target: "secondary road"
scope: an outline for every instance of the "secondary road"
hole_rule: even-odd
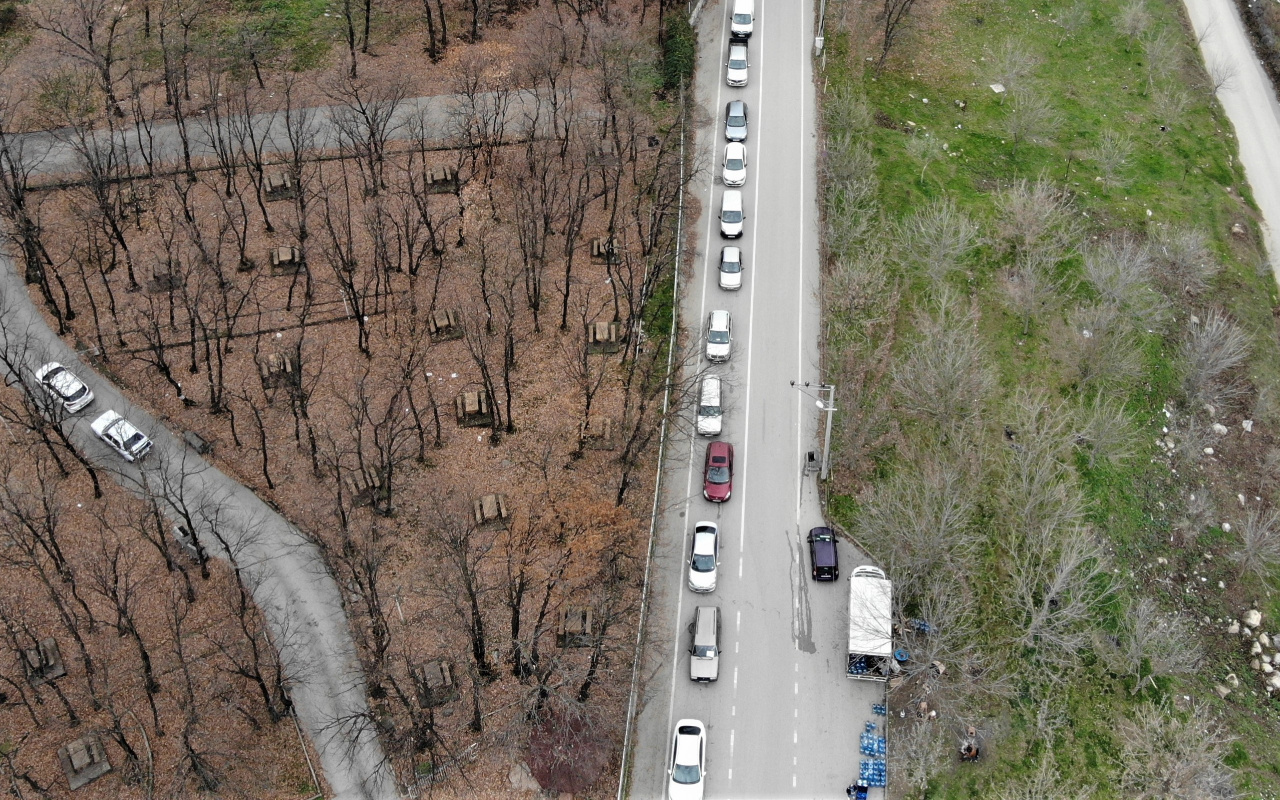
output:
[[[815,14],[811,0],[784,4],[757,0],[755,30],[750,43],[750,85],[745,89],[725,87],[723,73],[728,44],[729,9],[725,3],[709,4],[700,19],[696,96],[701,118],[713,120],[698,131],[697,165],[704,167],[691,189],[704,206],[694,275],[683,299],[684,318],[695,347],[702,347],[707,314],[714,309],[728,309],[734,317],[734,355],[727,366],[698,365],[726,382],[724,439],[736,447],[736,472],[732,499],[719,507],[701,497],[701,471],[707,440],[689,436],[673,441],[653,572],[652,605],[642,676],[646,682],[637,723],[630,797],[663,798],[673,723],[683,717],[699,718],[708,726],[707,798],[841,797],[858,772],[858,737],[867,721],[885,722],[871,713],[871,704],[883,700],[883,685],[846,679],[848,581],[819,584],[810,580],[805,534],[823,521],[815,480],[802,474],[803,454],[817,445],[817,392],[791,387],[790,381],[820,383],[818,344],[820,326],[818,236],[815,169],[816,126],[811,54]],[[742,290],[729,293],[718,288],[720,169],[725,104],[735,98],[749,103],[748,180],[744,188],[746,272]],[[689,681],[688,626],[698,605],[719,605],[723,621],[720,679],[709,685]],[[717,591],[696,596],[685,587],[690,532],[694,521],[715,519],[721,527],[722,553]],[[852,547],[841,545],[842,579],[863,559]]]
[[[173,510],[180,505],[204,523],[197,526],[202,541],[218,556],[210,530],[215,524],[246,575],[246,583],[265,616],[289,679],[296,714],[315,746],[334,797],[343,800],[391,800],[397,797],[394,782],[369,719],[365,686],[337,584],[327,570],[315,545],[248,489],[204,461],[180,439],[126,399],[116,387],[80,362],[78,356],[45,324],[9,258],[0,253],[0,346],[23,374],[19,376],[29,388],[34,382],[31,373],[45,361],[57,361],[71,368],[96,394],[93,404],[64,423],[73,443],[98,467],[136,494],[160,497]],[[154,440],[153,451],[137,465],[128,464],[91,432],[90,421],[108,407],[119,411]]]
[[[1273,85],[1256,57],[1233,0],[1183,0],[1199,41],[1205,65],[1230,77],[1216,94],[1235,130],[1242,164],[1255,201],[1261,213],[1265,247],[1270,257],[1273,272],[1280,282],[1280,108]]]

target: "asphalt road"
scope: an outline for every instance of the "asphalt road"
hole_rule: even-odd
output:
[[[697,365],[726,379],[724,439],[736,447],[736,471],[732,499],[717,507],[701,497],[701,471],[707,440],[677,433],[664,477],[667,485],[653,571],[652,604],[642,675],[646,682],[637,723],[630,797],[663,798],[673,723],[686,716],[701,719],[708,727],[707,798],[842,797],[858,771],[858,738],[866,721],[885,722],[871,713],[871,704],[883,701],[883,685],[846,679],[848,573],[865,558],[841,544],[842,581],[818,584],[810,580],[805,534],[823,520],[814,477],[803,475],[804,452],[819,448],[817,391],[790,386],[790,381],[819,383],[819,275],[815,164],[816,126],[812,77],[813,3],[781,4],[758,2],[748,88],[731,89],[722,82],[728,39],[729,6],[709,4],[700,18],[696,96],[703,124],[697,132],[697,164],[702,168],[691,190],[704,203],[695,272],[683,299],[684,321],[696,346],[702,345],[706,317],[712,309],[728,309],[734,317],[734,355],[726,366]],[[724,107],[733,98],[749,103],[748,180],[743,190],[747,225],[741,241],[747,267],[742,290],[729,293],[718,288],[720,184]],[[720,605],[723,621],[720,680],[709,685],[690,682],[687,628],[698,605]],[[717,591],[695,596],[685,586],[691,526],[704,518],[719,522],[723,544]]]
[[[314,743],[334,797],[343,800],[391,800],[397,796],[393,780],[368,719],[365,685],[337,585],[326,569],[315,546],[255,494],[202,459],[179,438],[125,398],[116,387],[80,362],[78,356],[44,323],[10,259],[0,253],[0,346],[20,364],[24,384],[34,386],[33,372],[41,363],[58,360],[86,382],[97,397],[89,407],[64,421],[71,438],[92,463],[135,494],[162,497],[171,510],[181,505],[202,521],[196,533],[216,556],[217,541],[207,531],[215,525],[240,564],[255,600],[264,613],[291,683],[291,694],[300,723]],[[155,441],[152,452],[136,464],[128,464],[93,433],[89,423],[109,407],[121,413]]]
[[[1188,15],[1197,34],[1205,64],[1212,70],[1215,66],[1231,76],[1219,90],[1217,96],[1233,126],[1237,137],[1240,158],[1255,201],[1263,217],[1264,242],[1271,259],[1272,270],[1280,282],[1280,105],[1277,101],[1275,89],[1255,55],[1233,0],[1184,0]]]

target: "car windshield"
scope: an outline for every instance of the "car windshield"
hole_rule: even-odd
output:
[[[722,412],[720,406],[716,405],[701,405],[698,412],[700,416],[720,416]]]
[[[715,568],[716,564],[714,555],[710,554],[693,554],[692,559],[691,566],[694,571],[699,572],[712,572]]]
[[[747,62],[745,58],[730,58],[728,67],[731,69],[738,70],[743,70],[747,68]]]
[[[699,782],[700,778],[700,771],[696,765],[686,765],[676,764],[673,769],[672,776],[673,781],[680,784],[695,784]]]
[[[732,171],[739,171],[744,168],[743,159],[731,158],[726,160],[726,168]]]
[[[139,432],[135,432],[126,439],[123,444],[125,449],[132,450],[141,444],[146,438]]]
[[[744,115],[729,115],[727,120],[730,127],[745,127],[746,123],[746,119]]]
[[[733,23],[744,25],[752,23],[752,18],[750,14],[744,14],[733,14]]]
[[[711,466],[707,472],[707,479],[710,483],[717,484],[726,484],[729,480],[729,470],[727,466]]]
[[[740,223],[742,220],[742,211],[735,211],[727,210],[722,213],[722,221],[729,224]]]
[[[721,265],[721,271],[728,273],[737,273],[741,271],[741,263],[737,261],[723,261]]]
[[[725,344],[729,343],[730,339],[728,331],[720,330],[710,330],[708,337],[708,342],[715,344]],[[725,219],[728,221],[735,221],[733,220]]]
[[[697,658],[716,658],[716,648],[713,646],[696,646],[693,655]]]
[[[79,399],[85,395],[88,390],[82,383],[76,390],[66,394],[66,399],[70,401],[74,401]]]

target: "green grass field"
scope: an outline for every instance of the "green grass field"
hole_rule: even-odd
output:
[[[916,335],[911,310],[939,289],[926,276],[894,261],[893,226],[931,201],[948,198],[980,226],[982,237],[944,282],[976,307],[976,328],[997,382],[982,414],[983,452],[996,454],[1008,399],[1018,387],[1041,387],[1069,412],[1088,403],[1099,390],[1081,390],[1057,353],[1056,340],[1071,308],[1096,300],[1078,251],[1054,266],[1062,306],[1028,323],[1005,302],[1001,279],[1013,262],[993,237],[997,192],[1017,181],[1045,179],[1065,189],[1084,235],[1081,247],[1124,230],[1142,242],[1169,228],[1200,229],[1222,269],[1199,297],[1172,297],[1167,327],[1138,332],[1139,378],[1101,392],[1122,402],[1138,433],[1136,453],[1119,463],[1090,461],[1079,451],[1067,467],[1087,500],[1087,520],[1112,555],[1118,593],[1096,611],[1102,633],[1117,631],[1129,599],[1145,594],[1192,620],[1229,618],[1255,598],[1273,621],[1280,606],[1257,578],[1241,578],[1225,557],[1237,544],[1216,522],[1241,516],[1231,507],[1237,490],[1259,491],[1259,454],[1223,450],[1217,460],[1172,472],[1153,444],[1166,422],[1165,405],[1184,402],[1175,354],[1189,315],[1214,306],[1224,310],[1248,333],[1252,353],[1240,373],[1251,391],[1229,418],[1257,415],[1260,428],[1276,422],[1271,406],[1254,398],[1280,387],[1280,355],[1275,332],[1276,281],[1260,261],[1253,210],[1228,121],[1222,115],[1177,1],[1147,0],[1147,23],[1132,38],[1120,32],[1121,1],[935,0],[916,9],[922,16],[879,71],[851,33],[829,35],[824,80],[829,95],[846,90],[865,97],[875,121],[859,133],[873,155],[878,182],[870,240],[888,243],[890,280],[902,287],[900,313],[865,344],[857,318],[840,322],[828,341],[828,363],[859,358],[890,336],[896,364]],[[903,796],[938,798],[993,797],[995,788],[1031,776],[1044,757],[1052,760],[1063,787],[1089,788],[1084,797],[1128,797],[1119,784],[1122,748],[1117,725],[1145,704],[1188,696],[1205,700],[1236,739],[1223,758],[1246,797],[1275,797],[1280,790],[1280,711],[1252,678],[1244,650],[1216,625],[1199,628],[1206,654],[1198,674],[1158,678],[1135,696],[1132,679],[1113,674],[1090,652],[1062,674],[1053,693],[1064,720],[1049,736],[1036,735],[1033,681],[1021,670],[1010,695],[967,710],[993,725],[991,756],[974,765],[949,763],[921,789],[904,790]],[[869,495],[907,465],[901,447],[889,447],[852,479],[838,475],[827,511],[842,525],[856,532]],[[985,601],[1000,605],[1004,545],[994,477],[988,469],[971,526],[986,537],[973,590]],[[1169,543],[1187,493],[1204,484],[1222,513],[1183,549]],[[896,408],[891,413],[904,439],[928,435],[929,429]],[[1241,676],[1242,688],[1221,702],[1211,689],[1229,671]],[[1010,117],[1038,103],[1050,109],[1049,118],[1019,127]],[[1104,149],[1116,139],[1130,143],[1124,165],[1107,167]],[[1189,595],[1167,576],[1176,570],[1203,580],[1204,589]],[[1006,625],[994,619],[977,633],[995,651]],[[1083,6],[1078,25],[1060,24]],[[887,389],[866,402],[888,402]],[[1172,562],[1157,569],[1157,555]],[[1001,94],[989,85],[1009,83]]]

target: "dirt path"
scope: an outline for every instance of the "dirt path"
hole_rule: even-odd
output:
[[[1229,0],[1184,0],[1188,15],[1197,34],[1205,64],[1212,71],[1233,76],[1218,91],[1217,96],[1234,127],[1239,145],[1239,154],[1256,203],[1263,218],[1264,243],[1275,275],[1280,283],[1280,107],[1273,87],[1255,54],[1234,4]]]

